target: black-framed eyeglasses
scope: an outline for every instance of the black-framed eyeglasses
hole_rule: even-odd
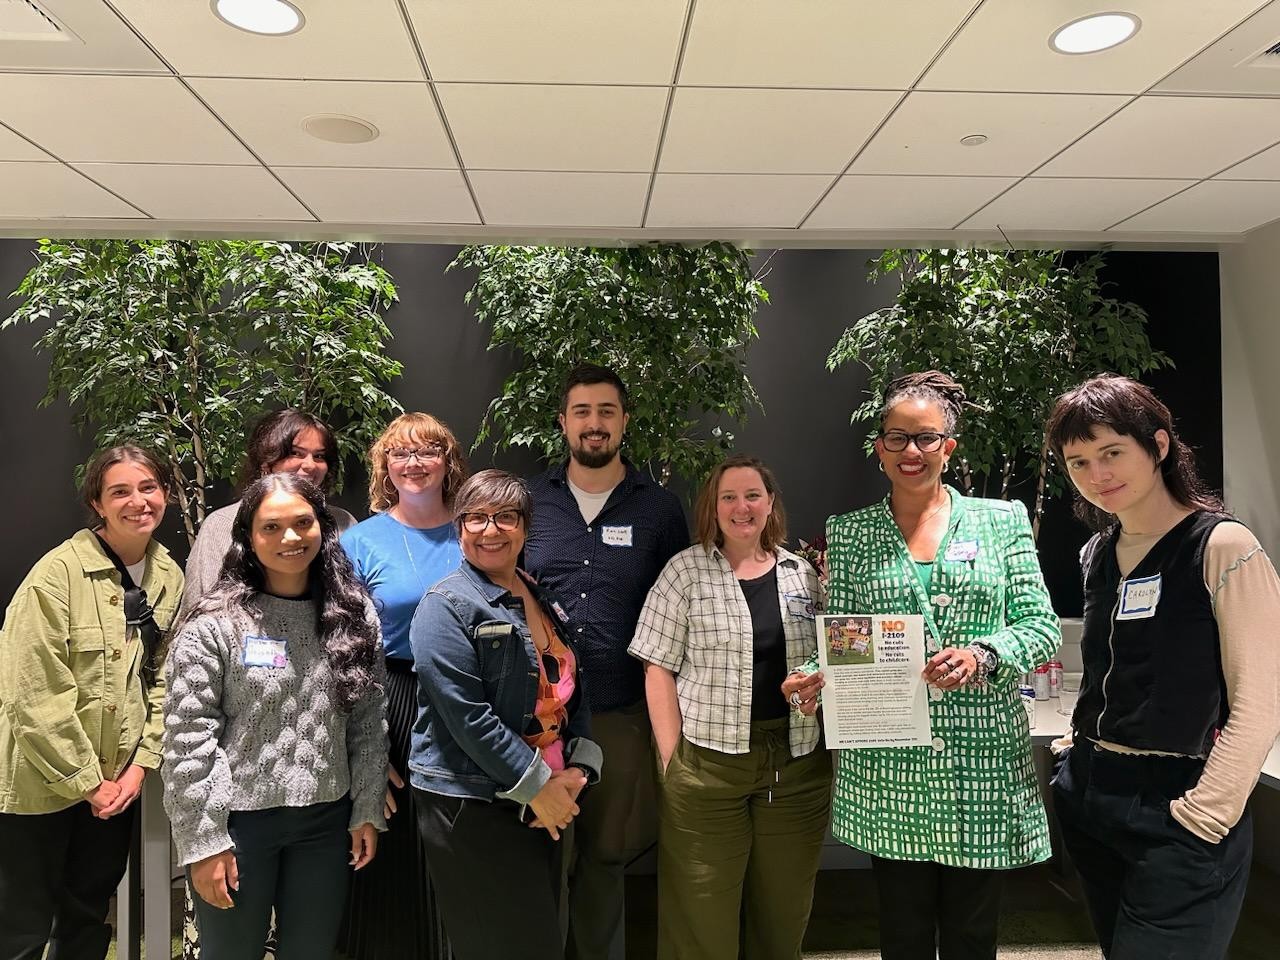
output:
[[[491,514],[479,511],[465,513],[460,517],[464,530],[475,535],[485,533],[491,521],[500,532],[511,532],[518,528],[521,521],[521,513],[516,510],[504,510]]]
[[[899,430],[881,431],[878,436],[885,449],[890,452],[903,452],[910,443],[914,443],[917,449],[922,453],[933,452],[939,448],[945,440],[950,438],[949,434],[930,431],[911,433]]]

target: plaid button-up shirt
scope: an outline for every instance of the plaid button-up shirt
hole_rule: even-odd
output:
[[[753,663],[753,633],[750,609],[734,572],[719,548],[694,545],[671,558],[647,596],[629,652],[634,656],[674,672],[684,737],[697,745],[729,754],[745,754],[750,746]],[[781,548],[776,548],[777,582],[789,667],[798,667],[816,653],[817,640],[814,614],[822,610],[825,600],[816,571],[805,560]],[[818,720],[791,712],[788,740],[793,758],[811,753],[819,740]]]

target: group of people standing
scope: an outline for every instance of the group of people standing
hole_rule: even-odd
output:
[[[961,386],[937,370],[901,377],[887,389],[875,451],[891,489],[882,502],[828,520],[826,577],[786,548],[786,514],[774,473],[758,459],[733,455],[714,470],[697,497],[692,538],[679,500],[620,455],[630,406],[625,385],[610,369],[584,365],[564,385],[560,417],[569,458],[529,482],[499,470],[469,471],[448,426],[422,412],[397,417],[370,450],[370,518],[359,523],[324,498],[337,448],[329,427],[299,410],[270,414],[252,433],[241,499],[206,518],[183,574],[155,538],[172,482],[163,463],[139,447],[113,447],[93,459],[82,489],[93,523],[41,559],[14,595],[0,638],[0,960],[103,958],[108,900],[124,869],[134,807],[146,770],[160,768],[176,847],[192,888],[205,960],[258,960],[274,914],[277,957],[429,957],[603,960],[623,956],[624,867],[658,837],[659,955],[666,960],[798,959],[826,832],[872,856],[885,959],[995,957],[1002,878],[1052,853],[1017,678],[1051,657],[1061,640],[1022,505],[962,496],[943,482],[966,404]],[[1055,808],[1107,957],[1224,957],[1247,881],[1252,839],[1244,805],[1280,723],[1270,627],[1280,616],[1280,579],[1255,539],[1203,488],[1165,406],[1136,381],[1103,375],[1060,397],[1048,424],[1048,443],[1078,492],[1081,516],[1099,531],[1083,552],[1085,677],[1054,781]],[[923,615],[931,746],[828,751],[822,743],[815,615],[822,613]]]

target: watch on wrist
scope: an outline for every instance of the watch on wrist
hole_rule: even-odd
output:
[[[968,649],[973,653],[976,663],[974,676],[970,681],[970,685],[981,685],[996,677],[999,667],[999,655],[993,648],[981,643],[971,643]]]

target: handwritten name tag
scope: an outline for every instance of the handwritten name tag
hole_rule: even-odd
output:
[[[287,666],[286,639],[252,635],[244,637],[243,664],[247,667],[265,667],[278,669]]]
[[[810,597],[800,594],[786,594],[785,597],[788,614],[794,617],[812,620],[815,616],[815,606],[813,601]]]
[[[1162,576],[1158,574],[1153,576],[1125,581],[1122,588],[1119,607],[1116,616],[1116,620],[1130,620],[1151,618],[1155,614],[1161,595]]]
[[[633,547],[633,528],[630,524],[626,526],[602,526],[602,543],[606,545],[629,547]]]
[[[944,555],[944,561],[970,562],[976,560],[979,550],[979,541],[975,540],[959,540],[949,543]]]

